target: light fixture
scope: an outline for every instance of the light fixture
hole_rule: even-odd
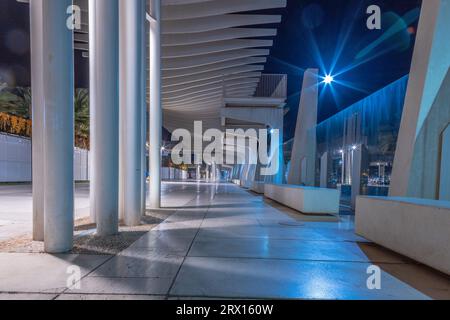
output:
[[[352,147],[352,150],[356,150],[357,148],[356,144],[355,146],[354,144]]]

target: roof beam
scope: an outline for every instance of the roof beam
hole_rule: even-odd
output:
[[[196,95],[194,94],[209,92],[215,90],[224,88],[222,84],[210,84],[212,85],[201,87],[203,88],[198,88],[194,90],[191,89],[184,92],[174,93],[163,93],[162,95],[163,101],[165,97],[166,98],[170,97],[175,98],[181,98]]]
[[[223,90],[217,90],[209,93],[198,94],[194,96],[187,98],[171,99],[163,100],[163,102],[169,104],[185,102],[191,102],[197,100],[195,99],[204,98],[208,98],[220,96],[223,96]]]
[[[169,100],[164,102],[165,105],[173,105],[179,103],[195,102],[201,100],[201,99],[205,100],[210,99],[216,99],[220,97],[223,97],[223,92],[218,91],[216,92],[210,93],[196,96],[188,99]]]
[[[223,95],[217,95],[215,96],[207,97],[194,99],[190,100],[175,102],[166,102],[164,103],[164,107],[169,107],[184,106],[186,105],[199,104],[214,101],[223,100]]]
[[[267,57],[251,57],[247,58],[243,58],[230,61],[216,63],[205,66],[196,67],[188,68],[177,70],[167,70],[163,73],[162,78],[165,79],[175,79],[184,77],[192,75],[202,74],[208,72],[223,70],[236,67],[251,65],[262,63],[263,64],[267,61]]]
[[[281,23],[281,15],[271,15],[241,14],[232,14],[230,15],[222,15],[211,17],[204,17],[175,21],[162,21],[162,34],[171,34],[190,33],[203,32],[241,26],[245,26],[267,24]]]
[[[162,7],[162,14],[163,20],[176,20],[191,19],[203,17],[214,16],[225,14],[243,12],[286,7],[286,0],[248,0],[244,1],[240,0],[227,0],[225,1],[211,1],[204,3],[196,3],[181,5],[170,5]]]
[[[190,45],[203,43],[241,38],[246,38],[265,37],[276,36],[277,32],[277,29],[260,28],[229,28],[225,29],[215,30],[210,31],[195,33],[185,33],[166,35],[162,35],[162,47],[175,46]]]
[[[229,68],[216,71],[212,71],[198,74],[175,78],[167,79],[163,79],[162,87],[167,87],[185,84],[194,83],[200,81],[211,79],[218,79],[222,80],[226,77],[230,75],[241,74],[239,73],[255,72],[262,71],[265,67],[262,65],[244,65],[244,66]]]
[[[225,79],[209,80],[199,81],[195,83],[184,85],[175,86],[163,88],[163,94],[182,92],[191,89],[200,88],[214,84],[222,84],[240,80],[239,84],[240,83],[256,83],[260,81],[261,73],[250,73],[246,74],[240,74],[234,75]],[[249,77],[254,74],[257,77]]]
[[[212,54],[220,52],[249,48],[266,47],[270,47],[274,44],[272,40],[242,39],[233,39],[200,44],[182,46],[168,47],[162,48],[162,58],[174,58],[189,57],[208,54]]]
[[[171,70],[204,66],[216,63],[230,61],[242,58],[252,57],[259,56],[267,56],[270,54],[270,50],[266,49],[239,49],[241,50],[236,50],[219,53],[208,55],[196,56],[192,57],[188,57],[169,59],[162,59],[162,67],[163,71],[167,70]]]

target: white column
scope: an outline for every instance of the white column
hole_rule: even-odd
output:
[[[91,107],[93,111],[91,115],[91,146],[93,159],[92,164],[92,170],[94,174],[94,179],[91,183],[91,197],[95,197],[91,203],[93,203],[91,216],[95,216],[97,224],[97,234],[102,235],[112,235],[118,232],[118,177],[119,166],[118,161],[119,153],[118,146],[119,134],[118,125],[119,104],[118,93],[119,89],[118,84],[118,0],[89,0],[90,45],[90,85],[95,89],[91,91]]]
[[[139,225],[141,220],[141,182],[142,170],[141,161],[141,147],[142,87],[141,65],[142,61],[142,36],[145,11],[142,10],[142,0],[119,0],[119,11],[120,15],[119,22],[119,53],[120,103],[120,119],[119,123],[120,135],[120,159],[119,214],[127,226]]]
[[[441,156],[440,163],[440,169],[439,190],[439,200],[450,201],[450,126],[449,124],[442,134]]]
[[[315,164],[315,159],[311,153],[311,145],[315,145],[315,135],[311,136],[308,134],[309,130],[317,124],[318,100],[318,69],[307,69],[304,74],[303,82],[296,127],[291,159],[291,164],[288,179],[288,184],[299,184],[304,183],[311,186],[314,185]],[[306,159],[306,172],[301,172],[302,159]]]
[[[400,127],[392,172],[389,196],[397,197],[433,198],[436,194],[437,182],[435,176],[437,161],[426,166],[426,171],[421,165],[426,163],[424,159],[437,156],[433,151],[437,149],[435,144],[423,143],[420,139],[421,134],[428,126],[439,128],[446,119],[440,115],[439,120],[430,125],[427,121],[439,95],[441,88],[445,88],[445,79],[450,66],[450,45],[448,31],[450,27],[450,0],[430,0],[422,2],[421,13],[418,26],[407,89]],[[440,108],[447,109],[448,103]],[[415,158],[420,158],[416,162]]]
[[[48,0],[42,2],[43,33],[43,80],[45,109],[43,134],[44,138],[44,182],[43,187],[45,191],[44,198],[44,228],[45,232],[44,237],[45,251],[49,253],[59,253],[66,252],[72,249],[73,241],[74,198],[74,176],[73,172],[74,146],[74,113],[73,108],[74,80],[73,33],[66,25],[66,10],[72,4],[72,0]]]
[[[161,46],[160,13],[161,5],[160,0],[151,0],[151,14],[153,18],[150,22],[150,121],[149,125],[150,133],[150,147],[149,172],[150,176],[149,193],[149,203],[151,208],[156,209],[161,207],[161,181],[160,177],[161,163],[162,117],[161,94]]]
[[[31,76],[32,98],[32,129],[33,133],[32,142],[32,183],[33,205],[33,241],[44,241],[44,178],[44,138],[43,134],[44,126],[44,84],[43,77],[44,73],[43,68],[43,23],[42,0],[32,0],[30,3],[30,29],[31,51]]]
[[[90,198],[90,219],[92,223],[96,223],[96,214],[95,205],[96,201],[95,192],[95,145],[96,141],[95,134],[95,102],[97,82],[93,80],[97,72],[97,65],[92,61],[96,55],[96,45],[95,47],[97,33],[95,29],[96,25],[93,21],[95,17],[93,10],[89,10],[89,44],[89,79],[90,77],[89,86],[89,102],[90,106],[89,110],[90,114],[90,143],[89,164]],[[93,3],[88,3],[91,8]]]
[[[141,33],[142,39],[142,43],[141,47],[142,51],[141,60],[141,67],[140,71],[141,77],[141,85],[142,89],[141,94],[142,103],[141,114],[142,112],[141,119],[141,215],[145,217],[146,211],[146,189],[147,181],[146,177],[147,159],[146,155],[147,133],[147,88],[147,58],[148,54],[147,47],[147,34],[146,30],[148,30],[147,21],[144,17],[144,21],[142,23],[142,28],[144,28]],[[147,7],[147,1],[143,0],[145,1],[141,1],[142,9],[143,12],[146,13]]]
[[[329,161],[330,163],[328,152],[326,152],[321,156],[320,167],[320,187],[323,188],[328,188],[328,179]]]

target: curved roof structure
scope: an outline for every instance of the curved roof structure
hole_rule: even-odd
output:
[[[268,9],[281,8],[286,6],[286,0],[162,0],[161,16],[162,20],[162,98],[164,113],[164,126],[170,130],[189,127],[196,120],[202,120],[205,127],[220,127],[220,110],[224,103],[225,96],[236,98],[248,98],[253,96],[257,87],[273,42],[272,38],[277,34],[276,28],[267,28],[263,25],[280,23],[282,16],[256,13]],[[88,52],[88,0],[74,0],[83,10],[83,28],[75,33],[75,48]]]
[[[164,124],[170,130],[176,128],[189,126],[196,120],[202,120],[205,127],[221,127],[220,109],[224,106],[225,98],[230,97],[248,98],[253,96],[257,87],[273,42],[270,38],[278,34],[275,28],[264,28],[264,24],[272,24],[281,22],[281,15],[256,14],[252,11],[286,7],[286,0],[162,0],[162,44],[163,92]]]

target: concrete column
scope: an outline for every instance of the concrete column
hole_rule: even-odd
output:
[[[32,129],[33,133],[32,142],[32,183],[33,205],[33,241],[44,241],[44,178],[44,118],[45,112],[43,71],[43,55],[44,51],[43,44],[43,4],[43,0],[32,0],[30,3],[30,29],[31,51],[31,76],[32,98]]]
[[[201,178],[201,166],[199,165],[197,165],[196,172],[196,179],[198,182]]]
[[[441,162],[440,171],[439,195],[439,200],[450,201],[450,124],[444,131],[442,135],[441,157],[440,162]]]
[[[363,145],[351,149],[351,154],[352,159],[351,170],[351,203],[352,209],[355,209],[357,196],[361,195],[361,187],[362,189],[361,180],[362,174],[366,169],[368,167],[367,162],[367,148]]]
[[[44,144],[44,182],[43,187],[44,191],[44,241],[45,251],[49,253],[62,253],[71,250],[73,245],[74,209],[74,110],[73,108],[74,80],[73,34],[66,24],[66,10],[72,4],[72,0],[48,0],[42,2],[42,12],[43,34],[42,53],[43,61],[42,65],[45,109],[43,134]]]
[[[92,15],[93,12],[90,12],[89,17],[90,22],[89,27],[89,76],[90,80],[89,83],[89,102],[90,106],[89,110],[90,114],[90,143],[89,166],[90,173],[89,177],[90,185],[90,219],[92,223],[96,223],[96,211],[94,208],[96,207],[95,186],[95,151],[94,153],[96,140],[95,135],[95,105],[97,81],[93,81],[97,71],[97,65],[93,63],[93,59],[96,55],[96,46],[92,44],[96,43],[97,33],[95,28],[96,24],[92,22],[96,15]],[[89,3],[89,6],[92,7],[93,3]]]
[[[313,180],[315,167],[315,159],[310,151],[310,146],[315,144],[315,135],[311,136],[308,135],[308,131],[317,124],[318,98],[318,69],[309,69],[305,71],[299,108],[291,160],[291,164],[288,177],[288,184],[300,184],[302,181],[309,186],[315,184]],[[305,157],[307,162],[306,167],[309,172],[304,172],[302,178],[302,169],[301,171],[302,161]],[[307,138],[314,138],[313,142]]]
[[[149,195],[149,203],[151,208],[156,209],[160,208],[161,204],[161,180],[160,176],[161,164],[162,128],[161,84],[161,31],[160,18],[161,0],[151,0],[151,14],[153,18],[150,22],[150,121],[149,128],[150,132],[149,169],[150,176]]]
[[[142,213],[141,193],[142,183],[142,159],[141,155],[142,149],[142,139],[141,122],[143,105],[142,100],[142,77],[141,73],[142,63],[142,36],[145,13],[142,6],[142,0],[119,0],[119,68],[119,78],[121,82],[119,87],[120,115],[119,127],[120,131],[120,140],[119,153],[120,157],[119,214],[127,226],[140,225]]]
[[[146,151],[147,137],[147,126],[148,122],[147,115],[147,57],[148,53],[147,48],[147,35],[146,30],[148,30],[147,20],[144,18],[142,25],[143,29],[141,33],[142,39],[142,43],[141,47],[142,51],[141,60],[141,67],[140,71],[141,77],[141,85],[142,89],[141,96],[142,103],[141,114],[142,112],[141,121],[141,215],[145,217],[146,211],[146,191],[147,181],[146,177],[147,161]],[[142,9],[143,12],[146,12],[147,1],[143,0],[145,1],[141,1]]]
[[[328,152],[326,152],[321,156],[320,167],[320,187],[323,188],[327,188],[328,186],[328,173],[329,157]]]
[[[93,165],[94,179],[91,183],[91,197],[96,197],[93,201],[92,214],[96,218],[97,226],[97,234],[102,235],[112,235],[118,233],[118,212],[119,148],[119,117],[118,54],[118,24],[119,20],[118,11],[118,0],[89,0],[89,6],[90,42],[90,59],[91,67],[90,82],[94,89],[91,93],[91,108],[93,109],[91,121],[91,130]]]
[[[434,199],[437,195],[436,171],[437,155],[435,151],[436,141],[428,143],[425,136],[420,136],[426,133],[430,136],[437,136],[442,132],[435,130],[447,125],[448,119],[445,112],[437,116],[432,113],[440,113],[435,109],[448,110],[448,99],[444,98],[438,102],[440,94],[446,89],[445,81],[448,76],[450,65],[450,43],[448,39],[448,31],[450,27],[450,0],[431,0],[422,2],[421,14],[418,26],[408,85],[399,133],[393,168],[389,195],[395,197],[409,197]],[[430,164],[425,162],[431,158]],[[435,122],[430,120],[435,117]]]

